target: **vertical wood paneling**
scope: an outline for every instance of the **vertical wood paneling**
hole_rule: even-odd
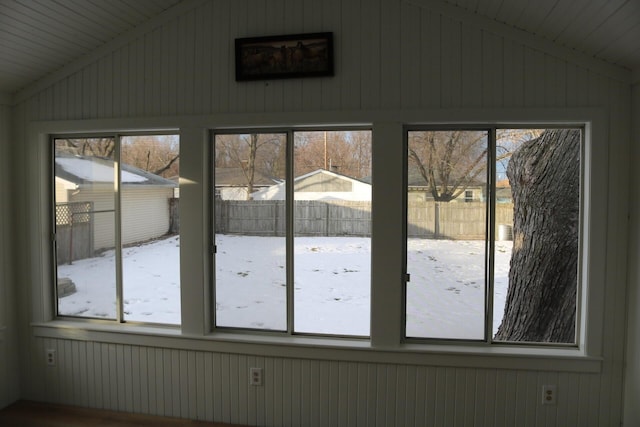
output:
[[[612,177],[609,182],[609,204],[623,204],[611,220],[614,225],[610,230],[608,237],[608,244],[612,248],[608,253],[614,265],[607,273],[609,283],[624,283],[626,277],[627,247],[615,246],[615,242],[626,237],[627,223],[629,219],[629,200],[626,196],[636,191],[629,183],[629,167],[632,165],[624,160],[629,156],[629,144],[626,142],[632,140],[630,127],[611,125],[610,130],[610,142],[609,169],[621,172]],[[627,296],[625,288],[620,285],[609,291],[609,300],[613,308],[605,312],[605,336],[611,337],[611,343],[607,348],[605,353],[610,371],[610,384],[609,401],[606,406],[609,413],[609,418],[606,422],[613,423],[617,421],[622,407],[622,388],[617,386],[623,379],[623,372],[625,344],[625,336],[623,332],[625,328],[626,317],[620,315],[620,308],[625,306]],[[601,98],[609,107],[611,117],[624,117],[624,122],[632,123],[631,114],[628,107],[631,103],[631,94],[626,85],[600,78],[599,83]],[[636,264],[630,260],[631,265]]]
[[[44,371],[41,386],[49,399],[60,403],[194,419],[254,425],[284,426],[429,425],[466,426],[525,426],[605,425],[597,417],[602,411],[598,403],[599,375],[591,374],[457,368],[290,359],[153,348],[58,339],[35,339],[34,348],[55,348],[59,359],[57,367],[43,369],[46,361],[39,359],[36,368]],[[542,384],[555,384],[558,388],[558,404],[549,406],[540,405]],[[248,387],[248,369],[253,366],[264,367],[264,387]]]
[[[359,69],[362,94],[362,109],[368,109],[376,108],[381,105],[380,94],[381,77],[380,76],[380,44],[381,12],[380,1],[375,0],[367,2],[367,7],[362,8],[360,12],[361,20],[361,60]],[[325,7],[325,14],[330,15],[329,7]],[[341,72],[342,68],[338,63],[337,72]],[[338,87],[340,82],[335,82],[334,87]],[[326,102],[322,103],[326,106]]]
[[[461,93],[462,105],[470,107],[478,107],[482,105],[483,73],[483,60],[484,56],[483,47],[483,33],[475,27],[467,26],[462,25],[461,30]]]
[[[341,91],[340,108],[349,110],[354,109],[359,109],[361,106],[361,95],[360,64],[362,60],[362,49],[363,41],[361,37],[362,27],[362,21],[359,13],[360,9],[360,5],[353,2],[342,2],[340,10],[340,33],[339,46],[341,69],[340,77],[342,82]]]
[[[441,34],[440,38],[442,45],[440,52],[440,60],[442,65],[440,86],[441,90],[441,107],[446,108],[460,106],[461,102],[461,58],[462,54],[461,43],[461,27],[460,23],[447,17],[441,16],[440,25]]]
[[[400,74],[397,69],[397,65],[401,63],[400,52],[400,48],[401,38],[399,29],[401,24],[400,19],[401,11],[398,2],[381,1],[381,53],[381,96],[386,108],[399,108],[401,104],[400,96],[401,90]]]
[[[420,38],[421,42],[419,53],[421,73],[420,89],[421,99],[421,107],[436,108],[441,106],[441,94],[442,64],[441,51],[442,45],[441,36],[442,32],[441,27],[441,16],[426,9],[421,10]],[[414,86],[415,91],[418,86]]]
[[[412,5],[402,3],[401,8],[402,19],[400,48],[401,54],[400,70],[401,82],[401,101],[403,108],[415,108],[420,106],[420,102],[421,88],[423,81],[429,78],[421,68],[421,56],[422,46],[430,41],[421,38],[421,9]]]
[[[161,104],[161,113],[164,115],[176,114],[177,110],[177,90],[176,92],[177,79],[174,74],[178,65],[175,59],[177,56],[177,22],[171,22],[163,27],[161,36],[162,38],[163,53],[161,61],[161,78],[159,87]]]
[[[533,107],[539,107],[544,106],[545,94],[545,85],[548,84],[548,79],[535,78],[544,74],[544,55],[542,52],[529,48],[524,48],[524,78],[525,84],[524,88],[525,100],[525,105]]]
[[[482,82],[480,86],[482,91],[482,105],[489,107],[499,107],[503,105],[504,95],[504,83],[505,78],[503,65],[507,59],[504,56],[503,38],[483,30],[482,35],[482,74]]]

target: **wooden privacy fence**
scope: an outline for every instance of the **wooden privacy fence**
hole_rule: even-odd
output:
[[[408,221],[407,230],[409,237],[447,238],[456,239],[484,239],[486,224],[486,205],[482,203],[456,203],[410,202],[407,208]],[[294,205],[294,226],[296,235],[315,236],[371,236],[371,203],[364,201],[360,202],[346,201],[296,201]],[[216,200],[215,207],[215,233],[265,236],[285,236],[285,201],[250,201]],[[513,204],[497,204],[496,209],[496,224],[512,224]]]
[[[75,260],[88,258],[93,256],[93,203],[89,202],[75,202],[73,203],[64,203],[56,204],[56,254],[57,264],[70,263]]]

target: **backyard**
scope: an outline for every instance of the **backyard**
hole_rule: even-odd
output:
[[[412,277],[407,286],[407,335],[415,337],[481,339],[483,335],[485,297],[484,240],[439,240],[412,238],[408,240],[408,270]],[[295,242],[295,331],[304,332],[364,336],[369,335],[370,291],[370,239],[363,237],[296,237]],[[216,262],[216,316],[218,325],[265,329],[282,329],[281,320],[286,312],[282,256],[284,239],[277,237],[239,236],[218,234],[216,238],[217,251]],[[179,237],[174,236],[149,243],[123,249],[123,293],[124,319],[131,321],[172,324],[180,324]],[[107,251],[96,257],[58,266],[58,277],[68,277],[75,283],[78,292],[59,299],[58,310],[63,315],[102,318],[115,318],[115,260],[113,251]],[[493,331],[500,325],[507,289],[511,242],[499,240],[496,244]]]

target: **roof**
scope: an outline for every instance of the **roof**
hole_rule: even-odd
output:
[[[418,168],[412,165],[409,165],[407,180],[407,187],[426,187],[429,185],[418,169]],[[478,180],[474,180],[474,181],[466,183],[466,187],[480,187],[487,186],[485,182]]]
[[[247,180],[241,167],[215,167],[215,187],[229,186],[233,187],[238,186],[247,187]],[[263,187],[272,185],[280,181],[257,170],[254,173],[254,178],[253,187]]]
[[[338,197],[337,194],[356,193],[364,191],[368,193],[370,199],[370,192],[371,184],[364,181],[334,172],[323,169],[318,169],[299,176],[294,179],[294,190],[298,194],[305,191],[300,189],[295,188],[295,183],[299,183],[309,178],[319,174],[325,175],[331,178],[346,181],[356,185],[351,187],[351,191],[312,191],[308,194],[315,194],[314,199],[342,199],[342,196]],[[253,197],[257,200],[261,199],[270,200],[284,200],[285,188],[286,182],[281,182],[253,193]]]
[[[114,165],[113,160],[107,158],[88,156],[79,156],[71,155],[61,154],[55,156],[55,176],[77,185],[82,186],[88,184],[105,183],[109,183],[113,182],[114,172]],[[158,186],[172,188],[178,187],[177,183],[173,181],[135,167],[127,164],[122,164],[121,169],[121,178],[123,185],[135,185]]]

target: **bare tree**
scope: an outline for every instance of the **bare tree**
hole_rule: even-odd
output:
[[[305,131],[295,133],[295,175],[298,176],[319,169],[331,170],[355,178],[365,178],[371,174],[371,131]]]
[[[169,177],[178,175],[179,151],[178,137],[174,135],[145,135],[143,136],[126,136],[122,138],[120,155],[122,163],[162,176]],[[116,144],[114,138],[80,138],[76,139],[56,139],[57,152],[66,152],[73,155],[88,156],[109,159],[114,159]]]
[[[58,151],[64,151],[70,154],[76,155],[109,158],[113,157],[115,150],[115,138],[79,138],[77,139],[60,139],[56,140],[57,148]]]
[[[487,161],[488,143],[486,131],[476,131],[454,130],[452,131],[418,131],[409,133],[408,152],[410,167],[416,168],[433,198],[437,202],[448,202],[457,198],[472,184],[477,184],[477,181],[486,182]]]
[[[241,170],[246,182],[247,200],[252,200],[256,171],[271,175],[276,169],[284,171],[284,162],[286,155],[284,148],[284,134],[272,134],[254,133],[239,135],[217,135],[215,143],[216,167],[237,167]]]
[[[152,135],[148,136],[128,136],[122,138],[121,151],[121,159],[123,163],[131,165],[152,173],[158,175],[169,178],[179,175],[179,145],[177,136],[171,135]]]

